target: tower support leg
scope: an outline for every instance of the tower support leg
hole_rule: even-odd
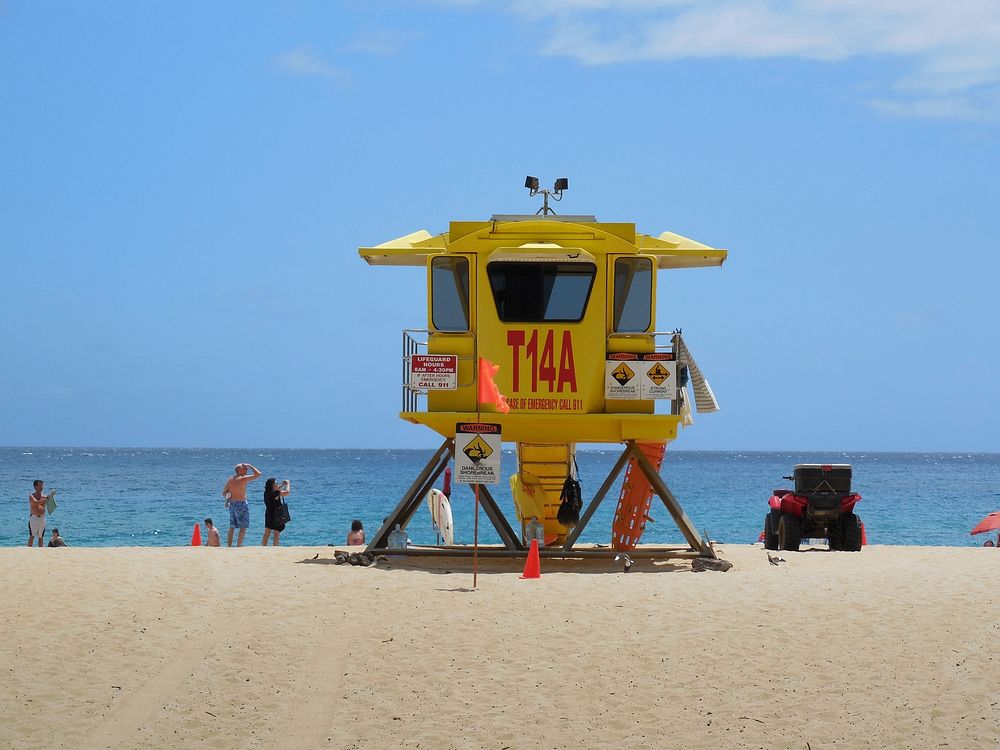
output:
[[[700,552],[703,557],[717,558],[716,553],[709,543],[696,529],[665,482],[633,440],[629,440],[626,452],[636,460],[637,464],[650,483],[654,491],[660,498],[671,515],[676,525],[692,548]]]
[[[580,520],[568,536],[562,550],[569,553],[630,459],[634,459],[655,493],[661,500],[691,548],[699,556],[717,559],[717,555],[707,539],[699,533],[666,483],[633,440],[629,440],[613,468],[586,509]],[[404,529],[422,503],[425,496],[443,472],[454,453],[454,440],[447,437],[425,466],[367,546],[366,552],[376,552],[387,547],[389,533],[398,525]],[[512,528],[488,489],[479,484],[480,500],[486,513],[507,550],[513,552],[522,552],[525,548]]]
[[[398,525],[402,528],[406,526],[419,507],[427,493],[445,469],[453,454],[454,444],[452,438],[446,438],[405,493],[395,508],[372,538],[365,551],[374,552],[387,547],[389,533]]]
[[[480,503],[507,549],[514,550],[524,550],[525,546],[520,541],[485,485],[479,485]]]
[[[564,551],[570,551],[577,540],[584,530],[626,464],[630,454],[627,446],[606,479],[588,506],[577,524],[568,535],[563,547]]]

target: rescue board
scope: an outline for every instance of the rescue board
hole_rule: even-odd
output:
[[[442,491],[433,488],[427,492],[426,501],[431,517],[433,527],[443,540],[444,544],[450,546],[454,544],[453,518],[449,499]]]
[[[450,501],[443,493],[440,492],[438,510],[438,530],[445,545],[450,546],[454,544],[454,536],[453,519]]]

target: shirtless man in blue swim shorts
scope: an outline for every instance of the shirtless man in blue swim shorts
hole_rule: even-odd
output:
[[[227,546],[232,547],[234,530],[239,529],[237,546],[242,546],[246,531],[249,526],[249,508],[246,498],[247,484],[263,475],[257,468],[247,463],[236,464],[234,476],[228,479],[222,490],[222,494],[226,499],[226,506],[229,510],[230,516],[230,525],[227,536]],[[253,473],[248,475],[248,471]]]

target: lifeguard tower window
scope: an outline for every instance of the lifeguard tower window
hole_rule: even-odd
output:
[[[431,296],[432,324],[437,331],[469,331],[469,260],[463,257],[434,257],[431,262]]]
[[[597,269],[592,263],[572,262],[512,262],[492,262],[486,267],[499,319],[503,322],[579,322],[583,318]]]
[[[652,261],[648,258],[620,258],[615,260],[614,275],[614,305],[613,328],[614,332],[647,332],[651,323],[652,299]]]

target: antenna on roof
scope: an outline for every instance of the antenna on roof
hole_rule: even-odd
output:
[[[557,178],[552,189],[539,189],[539,178],[530,175],[525,178],[525,188],[529,189],[532,197],[540,193],[543,195],[543,206],[535,214],[550,215],[555,215],[555,211],[549,207],[549,201],[550,195],[554,201],[561,201],[563,192],[569,188],[568,178]]]

